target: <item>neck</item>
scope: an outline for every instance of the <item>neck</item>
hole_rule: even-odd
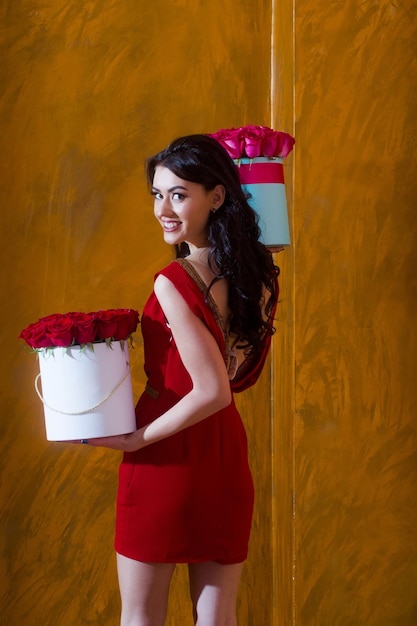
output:
[[[194,246],[190,247],[190,253],[188,257],[189,258],[197,260],[206,261],[207,261],[209,252],[210,251],[210,247],[197,247]]]

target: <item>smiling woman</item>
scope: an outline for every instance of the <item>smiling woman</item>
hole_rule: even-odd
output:
[[[222,185],[217,185],[214,189],[206,191],[202,185],[181,179],[165,166],[158,165],[155,170],[152,191],[154,198],[154,212],[164,231],[165,241],[173,245],[186,242],[190,249],[208,246],[207,231],[207,224],[210,212],[215,212],[223,202],[226,191]]]
[[[157,274],[153,290],[143,310],[142,318],[147,386],[136,407],[136,430],[129,435],[94,439],[89,443],[125,451],[120,468],[115,542],[122,602],[122,626],[146,623],[162,626],[165,621],[170,580],[176,563],[189,563],[190,588],[196,622],[236,625],[235,608],[237,590],[243,563],[247,556],[254,497],[245,430],[233,398],[233,391],[241,391],[256,383],[269,349],[278,294],[277,273],[271,254],[259,240],[260,233],[255,214],[246,201],[235,165],[223,147],[212,138],[204,135],[193,135],[176,140],[147,163],[148,182],[154,201],[154,213],[163,229],[165,241],[174,246],[178,258]]]

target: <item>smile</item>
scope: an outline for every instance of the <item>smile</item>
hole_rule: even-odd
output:
[[[171,221],[164,221],[163,223],[162,221],[162,226],[164,230],[164,231],[169,232],[173,231],[181,225],[181,222]]]

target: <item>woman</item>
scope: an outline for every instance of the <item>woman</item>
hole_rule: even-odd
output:
[[[142,327],[148,384],[136,407],[138,430],[128,435],[91,440],[91,444],[122,450],[124,455],[120,468],[115,545],[122,602],[121,626],[162,626],[165,622],[170,581],[177,562],[188,563],[195,624],[202,626],[232,626],[236,624],[236,596],[243,563],[247,555],[253,504],[253,485],[248,462],[246,435],[231,393],[254,385],[263,367],[273,331],[273,318],[278,295],[277,274],[271,255],[260,241],[256,215],[249,205],[241,188],[236,166],[219,143],[207,135],[192,135],[174,140],[166,149],[147,161],[147,175],[154,201],[154,213],[163,230],[165,242],[174,246],[177,258],[156,275],[153,291],[143,310]]]

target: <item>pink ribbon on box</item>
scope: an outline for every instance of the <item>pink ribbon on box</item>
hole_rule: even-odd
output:
[[[240,163],[238,166],[239,175],[241,184],[273,183],[284,183],[284,179],[283,164],[275,161],[265,162],[258,163],[254,162],[247,164]]]

